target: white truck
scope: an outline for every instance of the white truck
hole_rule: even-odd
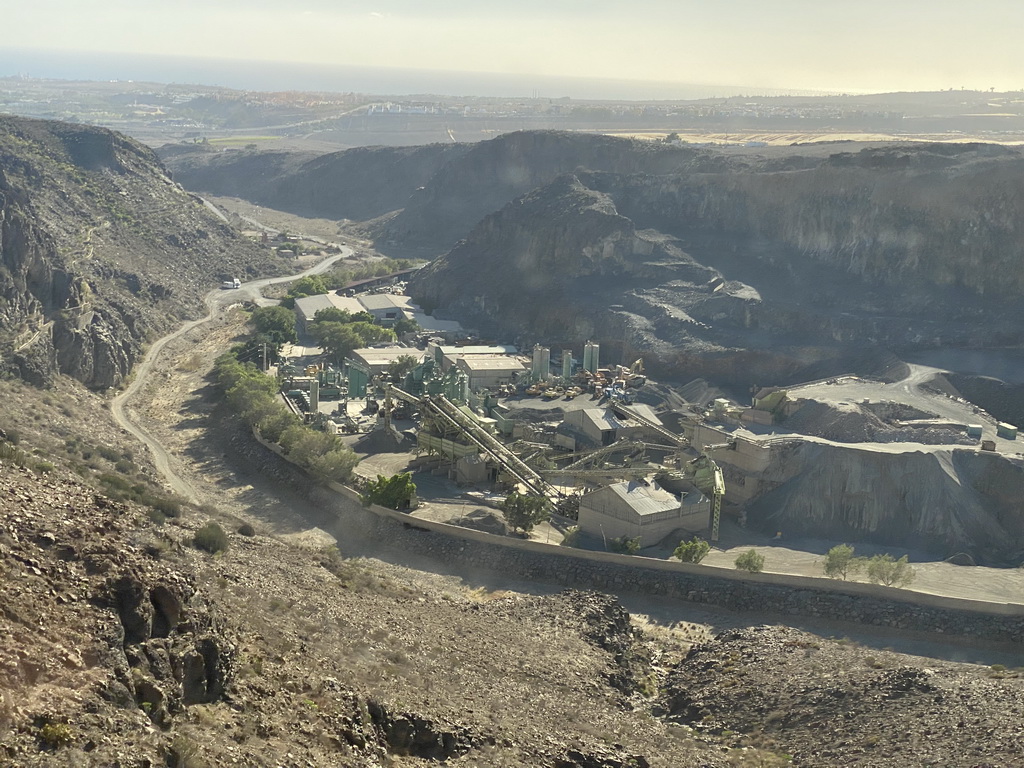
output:
[[[241,287],[241,282],[239,278],[234,278],[230,280],[223,281],[221,285],[221,289],[236,289]]]

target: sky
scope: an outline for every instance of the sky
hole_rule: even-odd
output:
[[[30,0],[7,4],[0,33],[0,52],[25,49],[159,55],[351,66],[746,86],[753,88],[861,92],[958,89],[1024,90],[1024,59],[1019,42],[1024,25],[1024,3],[1019,0],[859,0],[855,3],[838,0],[703,0],[504,0],[238,0]]]

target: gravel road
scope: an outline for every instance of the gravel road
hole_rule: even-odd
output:
[[[111,413],[116,423],[128,431],[146,445],[152,454],[156,468],[163,475],[172,491],[194,503],[198,503],[200,496],[194,484],[173,469],[167,450],[132,414],[129,405],[138,392],[147,384],[164,349],[168,344],[201,326],[209,323],[227,307],[247,300],[261,306],[276,303],[262,297],[262,289],[271,285],[288,282],[310,275],[324,272],[336,262],[353,254],[350,248],[338,245],[341,251],[294,275],[261,279],[244,283],[240,288],[227,290],[218,289],[210,291],[204,299],[209,312],[205,317],[188,322],[174,332],[163,337],[154,343],[136,368],[131,383],[111,401]]]

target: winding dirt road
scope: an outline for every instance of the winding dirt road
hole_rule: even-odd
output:
[[[306,276],[325,272],[336,262],[353,254],[351,248],[335,244],[341,250],[339,254],[334,255],[301,272],[288,276],[262,279],[244,283],[240,288],[227,290],[218,289],[210,291],[204,298],[208,311],[207,316],[186,323],[172,333],[161,338],[152,345],[135,369],[134,377],[128,386],[111,401],[111,411],[114,421],[144,443],[152,454],[155,467],[166,480],[172,491],[194,503],[198,503],[199,495],[193,485],[171,468],[167,450],[146,428],[132,418],[129,405],[133,397],[143,388],[167,344],[198,327],[209,323],[226,307],[246,301],[262,306],[277,303],[263,298],[262,289],[275,284],[289,282]]]

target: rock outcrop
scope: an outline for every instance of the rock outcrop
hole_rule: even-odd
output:
[[[173,183],[150,150],[116,133],[98,128],[4,117],[0,123],[0,368],[39,385],[48,385],[59,371],[97,389],[120,384],[139,355],[143,344],[181,318],[202,312],[201,296],[224,277],[249,275],[277,269],[270,254],[243,240],[191,195]]]

